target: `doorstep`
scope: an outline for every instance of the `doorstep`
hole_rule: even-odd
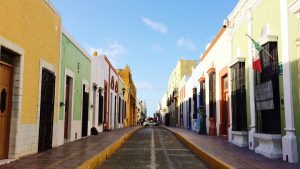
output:
[[[0,160],[0,165],[7,164],[16,160],[17,159],[4,159]]]

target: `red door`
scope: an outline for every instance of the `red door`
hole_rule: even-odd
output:
[[[228,135],[229,119],[229,103],[228,86],[228,78],[227,73],[226,75],[222,77],[221,82],[221,100],[221,109],[220,130],[220,134],[223,135]]]

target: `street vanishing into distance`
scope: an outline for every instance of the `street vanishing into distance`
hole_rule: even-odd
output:
[[[208,169],[300,169],[300,0],[76,0],[0,0],[0,169]]]
[[[150,169],[196,169],[194,168],[204,169],[208,168],[201,160],[201,159],[188,149],[176,138],[174,134],[167,130],[161,127],[146,127],[139,130],[130,138],[126,141],[122,147],[107,160],[97,169]]]

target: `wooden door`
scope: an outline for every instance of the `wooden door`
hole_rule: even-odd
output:
[[[228,76],[226,75],[222,77],[221,84],[221,100],[221,122],[220,127],[221,135],[226,135],[228,134],[229,118],[229,103],[228,86]]]
[[[87,136],[88,128],[88,115],[89,111],[88,113],[89,107],[89,93],[88,93],[85,91],[86,87],[87,86],[83,85],[83,94],[82,109],[82,137],[83,137]]]
[[[48,70],[43,68],[42,71],[41,95],[40,106],[40,118],[39,131],[38,152],[41,152],[49,149],[52,148],[53,127],[54,106],[55,90],[55,76],[52,72]]]
[[[65,98],[65,111],[64,128],[64,137],[65,141],[68,141],[69,139],[70,131],[69,133],[70,127],[70,121],[72,106],[72,102],[71,104],[72,98],[72,78],[68,76],[66,78]]]
[[[11,110],[11,106],[12,80],[12,66],[6,64],[2,64],[0,61],[0,159],[3,159],[8,158],[9,138],[10,124]]]

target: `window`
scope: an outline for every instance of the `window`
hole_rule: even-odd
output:
[[[124,120],[126,117],[127,106],[127,102],[125,100],[124,109]]]
[[[188,103],[189,101],[188,106],[188,115],[189,123],[188,121],[189,127],[190,129],[191,125],[191,98],[189,98],[189,99]]]
[[[117,122],[117,116],[116,118],[117,114],[117,98],[115,95],[114,102],[114,116],[115,114],[114,118],[115,116],[114,121],[115,126]]]
[[[216,77],[215,76],[215,72],[210,72],[209,77],[209,116],[213,118],[215,118],[216,112],[216,100],[215,85],[216,85],[215,82]]]
[[[102,124],[103,122],[103,97],[100,90],[99,91],[99,102],[98,117],[98,124]]]
[[[193,88],[193,107],[194,111],[193,114],[193,119],[197,119],[197,88]]]
[[[262,73],[255,72],[255,99],[256,105],[255,103],[256,109],[256,129],[258,133],[273,134],[281,134],[280,106],[279,85],[278,57],[277,42],[269,42],[263,45],[264,50],[261,51],[259,55],[261,61],[262,67]]]
[[[247,122],[246,101],[246,97],[245,76],[245,63],[243,62],[238,62],[231,67],[231,89],[232,87],[231,98],[232,118],[232,127],[233,131],[247,131]]]
[[[118,123],[121,123],[121,98],[119,95],[118,109]]]
[[[205,91],[205,81],[200,81],[200,106],[201,108],[205,108],[206,104]]]

